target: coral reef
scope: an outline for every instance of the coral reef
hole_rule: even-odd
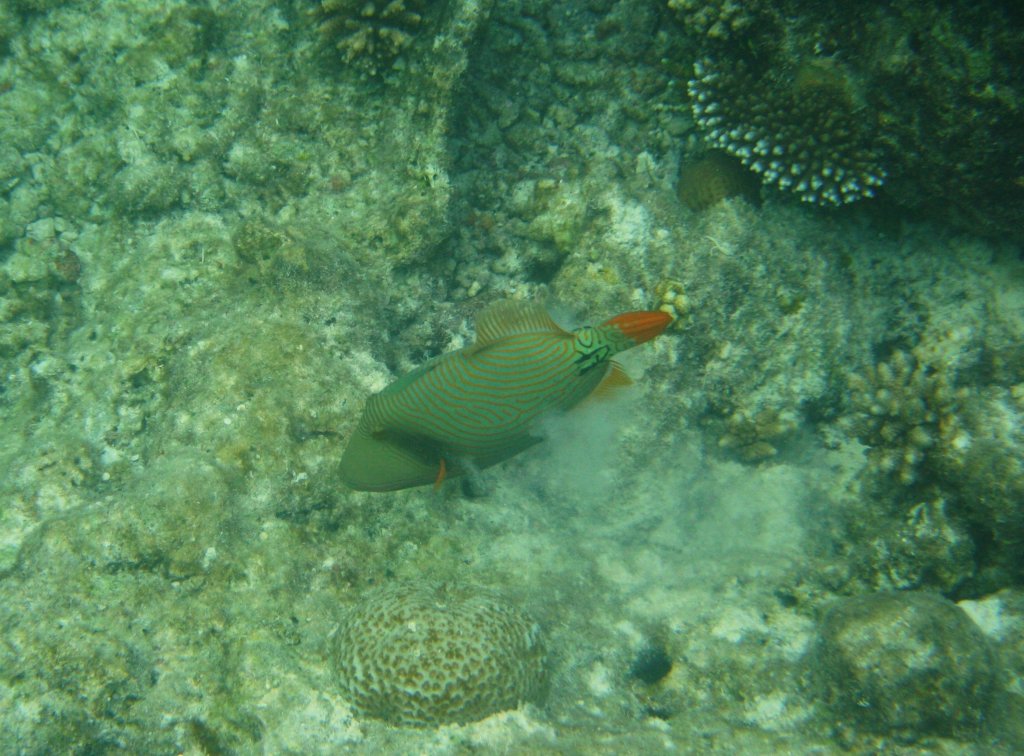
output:
[[[943,499],[936,490],[915,499],[901,489],[887,496],[884,488],[867,485],[861,493],[867,498],[861,506],[854,505],[840,516],[844,521],[841,550],[858,588],[876,591],[923,589],[939,591],[950,596],[960,595],[977,580],[979,545],[956,501]]]
[[[851,374],[849,378],[851,405],[854,412],[848,419],[857,438],[869,448],[869,459],[879,473],[893,475],[901,484],[910,485],[917,479],[918,471],[929,451],[938,445],[962,447],[970,443],[959,422],[958,411],[969,393],[967,388],[954,388],[955,379],[946,365],[921,362],[915,353],[896,350],[888,361],[880,362],[863,374]]]
[[[776,455],[778,446],[798,428],[797,416],[792,412],[781,412],[773,408],[764,408],[752,414],[745,411],[737,411],[726,419],[723,431],[719,438],[718,446],[730,452],[743,462],[753,463],[763,461]]]
[[[79,310],[79,281],[82,271],[82,262],[69,245],[73,235],[67,236],[61,219],[45,218],[30,224],[24,237],[15,244],[15,252],[0,264],[0,358],[14,357],[26,347],[38,341],[45,333],[45,340],[76,323]]]
[[[1024,506],[1024,458],[1021,453],[1024,443],[1024,391],[1019,383],[1012,387],[988,386],[981,390],[965,404],[958,416],[958,422],[968,443],[952,443],[937,449],[931,469],[936,483],[950,499],[949,510],[970,534],[976,550],[977,575],[968,586],[970,595],[980,595],[1020,581],[1024,576]]]
[[[19,26],[20,20],[13,10],[7,3],[0,7],[0,58],[5,54],[9,38],[16,34]]]
[[[311,736],[300,703],[251,716],[246,682],[276,677],[301,698],[331,685],[295,678],[293,597],[271,612],[235,595],[244,614],[279,617],[255,632],[215,614],[233,602],[218,596],[232,555],[247,554],[265,589],[303,559],[300,549],[280,543],[303,517],[331,528],[342,513],[359,512],[358,580],[379,579],[423,533],[415,518],[382,540],[364,534],[388,528],[389,513],[339,499],[329,484],[335,448],[348,416],[337,409],[357,406],[374,374],[388,371],[363,335],[391,326],[375,302],[400,290],[406,301],[390,309],[399,329],[417,317],[431,287],[414,276],[395,277],[394,260],[414,258],[443,235],[449,191],[445,170],[449,97],[468,54],[466,43],[489,3],[448,3],[453,18],[421,64],[414,97],[383,98],[353,69],[345,76],[323,77],[310,20],[277,3],[250,0],[209,8],[176,0],[128,4],[54,3],[46,13],[16,14],[0,8],[0,423],[5,442],[0,450],[0,581],[3,636],[14,639],[0,662],[0,749],[220,753],[261,749],[307,753],[341,750],[350,709],[333,693],[316,702],[330,726]],[[197,697],[173,679],[185,669],[210,682]],[[306,404],[315,374],[329,379],[331,391]],[[202,670],[215,646],[241,655]],[[259,508],[265,539],[241,523]],[[225,628],[241,642],[206,643]],[[279,737],[303,740],[301,746],[268,743]],[[340,356],[357,370],[326,366]],[[158,656],[170,665],[168,674],[151,666]]]
[[[995,659],[988,641],[976,624],[957,606],[942,597],[929,593],[904,592],[871,594],[842,600],[826,615],[821,631],[821,670],[828,679],[837,716],[856,727],[915,739],[930,735],[952,736],[976,731],[986,715],[995,681]]]
[[[346,64],[352,65],[372,75],[379,75],[391,67],[396,59],[411,45],[416,35],[429,25],[428,13],[444,4],[441,0],[322,0],[314,12],[320,20],[319,27],[325,43],[335,47]]]
[[[348,65],[334,44],[355,29],[320,30],[314,1],[0,2],[0,636],[0,751],[102,753],[524,753],[714,749],[736,753],[835,752],[837,712],[827,710],[812,651],[821,610],[835,595],[877,586],[925,586],[978,599],[978,615],[998,613],[988,592],[1021,580],[1023,362],[1018,251],[1001,261],[996,247],[907,223],[887,236],[854,221],[908,178],[892,169],[877,198],[836,213],[809,212],[797,202],[724,201],[690,213],[676,197],[688,165],[707,151],[680,92],[696,59],[743,63],[769,94],[833,87],[839,106],[878,112],[867,47],[827,27],[854,14],[843,5],[777,0],[674,0],[700,44],[672,30],[668,4],[626,0],[450,0],[428,6],[401,53],[364,49]],[[662,308],[678,317],[671,334],[631,362],[632,398],[581,419],[574,454],[517,460],[475,498],[451,489],[372,496],[341,490],[335,466],[362,401],[398,374],[471,338],[472,297],[543,298],[579,322],[620,309]],[[339,597],[357,606],[365,590],[421,577],[485,583],[543,618],[553,697],[456,727],[401,727],[357,713],[338,679]],[[935,439],[910,466],[909,484],[866,457],[856,433],[881,447],[900,414],[872,419],[868,402],[849,407],[850,368],[871,384],[897,349],[912,361],[903,391],[929,391],[928,371],[943,371],[958,398],[954,421],[969,443],[948,444],[933,421],[921,423]],[[1024,752],[1021,707],[988,707],[984,732],[958,731],[948,749]],[[1004,610],[1006,689],[1023,679],[1019,606]],[[920,75],[950,74],[963,61],[976,82],[1007,40],[995,33],[991,52],[980,46]],[[957,320],[961,307],[977,316],[955,353],[921,329]],[[980,115],[1013,99],[1007,72],[994,68],[994,90],[976,89]],[[423,612],[454,626],[453,607],[484,598],[453,587]],[[830,449],[813,432],[845,412],[858,416]],[[961,32],[939,24],[913,46],[931,52]],[[923,16],[936,9],[898,2],[856,8],[876,20],[898,7]],[[830,539],[837,510],[865,525]],[[528,639],[532,622],[491,598],[518,629]],[[971,262],[1005,286],[987,288],[965,273]],[[834,683],[840,714],[852,709],[850,691]],[[468,636],[436,637],[465,650]],[[896,734],[876,752],[904,749]]]
[[[535,699],[544,691],[545,654],[540,627],[522,612],[472,588],[443,584],[406,583],[373,590],[348,611],[334,640],[335,658],[339,679],[355,707],[363,714],[397,724],[428,725],[471,722]]]
[[[624,290],[641,283],[637,266],[630,267],[628,251],[644,244],[631,236],[647,209],[622,185],[674,187],[677,162],[661,158],[676,149],[685,126],[671,82],[674,75],[660,63],[681,40],[661,32],[665,13],[657,4],[595,3],[558,9],[536,0],[519,0],[501,5],[499,22],[482,27],[476,55],[464,81],[453,121],[453,175],[459,175],[453,234],[445,250],[459,285],[450,294],[456,300],[490,290],[527,296],[551,283],[566,262],[586,251],[594,269],[582,275],[607,283],[618,280]],[[603,305],[621,306],[624,301],[576,299],[569,290],[557,294],[564,302],[588,301],[596,313]],[[616,232],[602,233],[606,218],[615,218]]]
[[[1018,505],[1024,495],[1024,468],[1019,451],[1023,442],[1024,390],[999,384],[1020,379],[1017,358],[1011,356],[1006,367],[982,362],[982,356],[967,348],[969,333],[956,329],[926,338],[911,350],[895,350],[889,359],[849,378],[851,411],[840,424],[868,448],[868,465],[863,482],[866,493],[890,502],[892,522],[872,535],[861,529],[857,542],[873,544],[873,561],[890,587],[928,587],[972,595],[1000,587],[1024,574],[1024,566],[1018,556],[1024,543],[1024,515]]]
[[[698,52],[691,60],[698,61],[689,87],[694,115],[708,142],[736,154],[767,183],[794,192],[810,202],[835,205],[871,195],[884,184],[883,196],[888,200],[965,228],[1022,238],[1024,197],[1024,130],[1017,115],[1024,97],[1024,78],[1018,62],[1024,49],[1024,16],[998,0],[958,0],[929,6],[905,0],[864,8],[797,0],[735,3],[730,0],[668,0],[680,21],[680,29]]]
[[[741,2],[734,0],[668,0],[668,7],[680,15],[686,26],[698,34],[713,39],[724,39],[750,26],[757,16],[748,9],[752,5],[756,7],[757,3]]]
[[[766,183],[796,194],[802,201],[820,205],[841,205],[874,195],[886,176],[873,124],[850,98],[841,76],[817,76],[800,70],[792,81],[772,81],[765,77],[755,77],[741,60],[725,64],[705,57],[694,65],[694,78],[687,83],[694,117],[710,143],[736,157]],[[829,62],[824,60],[804,65],[826,67]]]
[[[740,197],[755,204],[759,199],[758,183],[750,171],[745,170],[738,160],[719,150],[711,150],[701,156],[681,161],[677,190],[680,200],[692,210],[697,211],[710,207],[727,198]]]
[[[903,0],[888,11],[878,11],[881,17],[861,32],[860,44],[854,44],[847,59],[864,55],[869,64],[864,87],[884,127],[879,132],[888,154],[895,156],[885,194],[905,207],[919,210],[972,231],[1024,240],[1024,132],[1019,115],[1024,99],[1024,69],[1018,64],[1024,51],[1024,17],[1014,5],[994,0],[959,0],[947,4],[925,5]]]
[[[869,355],[864,341],[844,336],[844,329],[862,327],[853,319],[835,314],[853,307],[841,267],[829,265],[815,250],[835,243],[802,221],[800,208],[790,207],[772,222],[747,202],[724,202],[700,213],[680,240],[666,246],[666,275],[652,287],[656,305],[678,318],[672,326],[684,345],[675,390],[686,393],[692,403],[689,407],[708,434],[711,446],[740,461],[757,462],[771,458],[797,437],[812,403],[824,403],[833,392],[841,391],[845,382],[841,364],[861,364]],[[774,223],[801,228],[801,242],[782,248],[768,243]]]

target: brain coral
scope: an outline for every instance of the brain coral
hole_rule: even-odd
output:
[[[544,689],[545,655],[539,626],[523,613],[471,588],[431,583],[403,583],[371,591],[348,611],[335,638],[335,659],[342,684],[358,713],[397,724],[428,726],[438,724],[471,722],[537,698]]]

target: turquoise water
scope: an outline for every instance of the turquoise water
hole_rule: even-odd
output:
[[[1009,10],[952,2],[936,10],[901,2],[851,18],[811,3],[634,2],[423,2],[384,7],[308,0],[181,3],[14,1],[0,11],[0,753],[501,753],[1003,752],[1022,751],[1024,472],[1024,273],[1020,243],[1020,19]],[[565,327],[601,322],[625,310],[664,309],[677,318],[666,334],[621,356],[635,384],[624,396],[545,421],[545,442],[466,481],[385,494],[352,493],[338,480],[337,463],[366,398],[435,355],[472,344],[475,313],[502,297],[541,301]],[[474,721],[413,726],[361,704],[338,645],[382,588],[410,583],[451,596],[488,596],[518,619],[504,635],[460,618],[455,597],[435,602],[448,630],[392,663],[423,672],[415,657],[452,639],[472,672],[493,663],[504,681],[516,673],[523,635],[544,646],[544,686],[522,685],[524,705]],[[722,139],[693,106],[696,61],[713,61],[733,137]],[[853,182],[840,196],[876,194],[833,208],[826,192],[840,167]],[[426,612],[364,634],[375,638],[431,626]],[[474,701],[492,694],[495,682],[453,682]],[[770,160],[804,154],[782,183]],[[383,687],[399,677],[383,661]]]

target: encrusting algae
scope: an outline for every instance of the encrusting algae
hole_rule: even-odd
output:
[[[506,460],[542,440],[535,432],[536,421],[553,412],[568,410],[593,394],[600,395],[631,382],[612,356],[658,336],[673,321],[670,314],[658,311],[627,312],[596,326],[585,326],[569,332],[556,325],[541,305],[502,300],[481,311],[476,322],[476,341],[474,345],[436,357],[370,398],[341,460],[341,479],[355,490],[388,491],[433,483]]]

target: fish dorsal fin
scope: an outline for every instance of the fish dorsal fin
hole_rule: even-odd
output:
[[[563,334],[568,333],[555,323],[548,314],[545,308],[539,304],[513,300],[500,300],[483,309],[476,317],[476,338],[474,347],[481,348],[508,336],[516,334],[541,332]]]

